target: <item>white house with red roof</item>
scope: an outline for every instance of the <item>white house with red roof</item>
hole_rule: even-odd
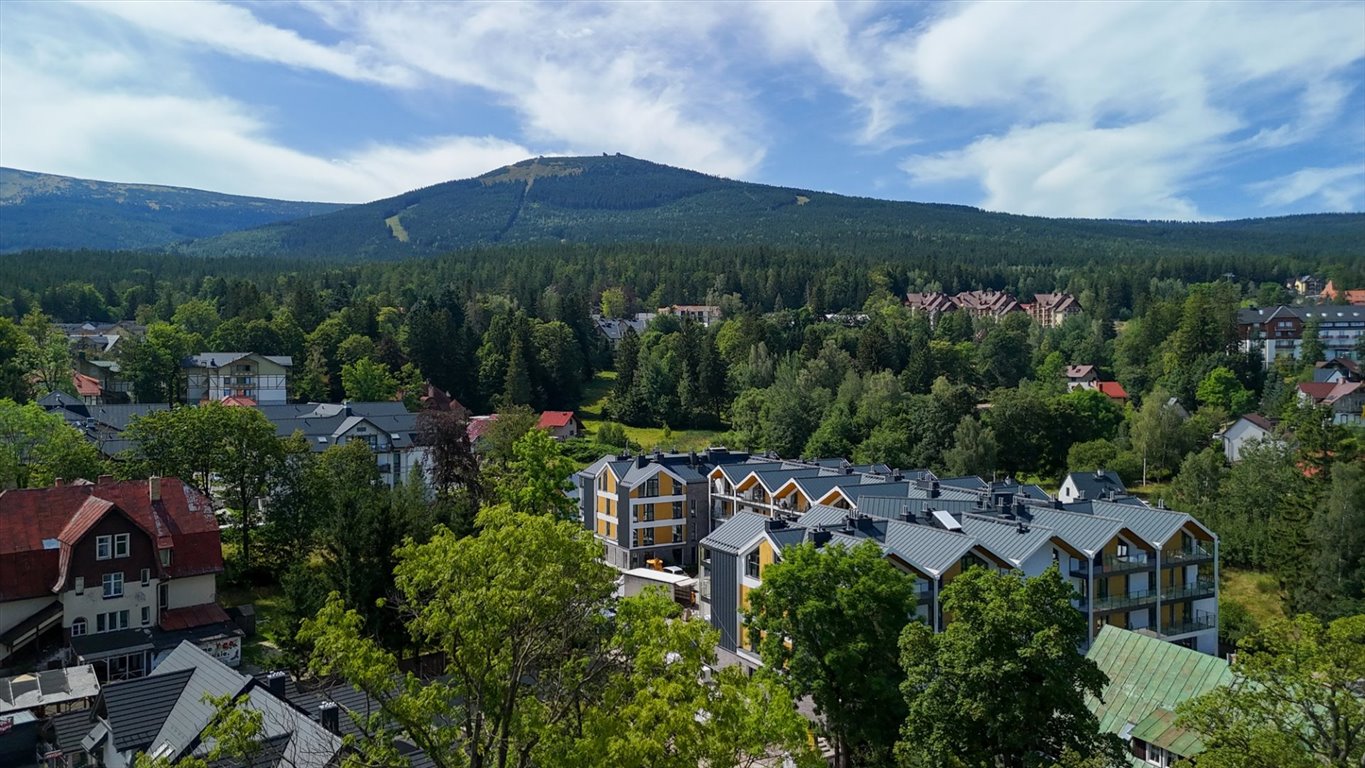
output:
[[[216,578],[224,570],[219,527],[206,496],[173,477],[121,482],[103,475],[96,484],[84,480],[37,489],[11,489],[0,493],[0,666],[15,662],[21,652],[38,659],[62,649],[68,662],[94,665],[102,680],[138,677],[149,672],[155,658],[187,639],[230,664],[240,661],[241,634],[216,600]]]
[[[582,424],[573,411],[545,411],[540,415],[537,427],[550,433],[557,440],[562,441],[579,436],[583,430]]]

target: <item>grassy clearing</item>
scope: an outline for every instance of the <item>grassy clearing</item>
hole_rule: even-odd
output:
[[[409,237],[400,220],[400,214],[396,214],[384,220],[394,237],[401,242],[409,242]]]
[[[708,430],[672,430],[667,435],[664,428],[623,426],[625,433],[630,440],[640,445],[643,450],[658,448],[666,450],[699,450],[715,444],[717,432]],[[583,401],[577,412],[588,434],[593,435],[604,420],[605,407],[616,378],[615,371],[599,371],[584,388]]]
[[[1258,623],[1263,625],[1272,618],[1282,618],[1286,615],[1277,580],[1273,574],[1257,571],[1223,567],[1221,571],[1221,598],[1239,603],[1245,607]]]
[[[1143,499],[1155,505],[1158,500],[1163,499],[1169,504],[1171,500],[1171,486],[1169,482],[1151,482],[1145,485],[1136,485],[1129,488],[1129,492],[1133,495]]]

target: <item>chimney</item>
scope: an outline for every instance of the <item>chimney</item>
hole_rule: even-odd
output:
[[[97,477],[97,484],[102,486],[111,484],[115,481],[113,475],[109,474],[102,474]]]
[[[336,702],[324,701],[318,707],[320,724],[333,734],[340,735],[339,718],[339,711]]]
[[[816,529],[811,532],[811,540],[814,546],[818,548],[829,542],[833,536],[830,531],[822,529]]]
[[[637,468],[643,468],[647,465],[648,461],[647,457],[642,453],[641,454],[637,454],[635,462]]]
[[[930,498],[938,498],[940,495],[940,485],[939,480],[935,479],[930,482],[929,495]]]
[[[60,477],[55,477],[53,482],[54,487],[60,487],[64,485],[64,478]]]
[[[148,486],[149,500],[153,502],[161,501],[161,478],[154,475],[148,478]]]
[[[854,472],[853,468],[850,464],[850,466],[846,466],[842,468],[844,475],[852,475]]]
[[[283,701],[287,700],[286,691],[287,673],[281,670],[277,670],[269,673],[266,678],[266,686],[269,692],[277,698]]]
[[[907,522],[914,522],[915,515],[910,509],[908,504],[902,506],[902,509],[898,516],[900,520]]]

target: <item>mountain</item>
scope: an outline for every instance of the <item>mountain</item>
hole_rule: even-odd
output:
[[[344,206],[335,204],[285,201],[229,195],[186,188],[94,181],[0,167],[0,253],[39,248],[80,249],[150,249],[278,222],[333,212]]]
[[[427,256],[475,246],[522,244],[599,244],[660,243],[702,245],[756,245],[884,255],[918,254],[944,257],[1030,262],[1061,255],[1187,254],[1191,253],[1333,255],[1365,253],[1365,214],[1328,214],[1210,223],[1189,223],[1053,219],[987,212],[966,206],[887,201],[735,181],[619,155],[537,158],[500,168],[475,178],[442,183],[378,201],[176,244],[174,252],[207,257],[240,256],[362,260]]]

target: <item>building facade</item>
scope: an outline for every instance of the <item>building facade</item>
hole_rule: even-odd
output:
[[[221,401],[230,397],[245,398],[257,404],[282,404],[288,402],[288,379],[293,360],[288,356],[273,356],[247,352],[206,352],[186,358],[182,363],[186,383],[185,402],[196,403],[208,400]]]
[[[158,655],[186,638],[232,662],[239,661],[241,635],[216,601],[216,579],[223,569],[219,527],[208,499],[176,478],[121,482],[102,476],[96,484],[85,481],[39,489],[12,489],[0,493],[0,665],[24,651],[38,659],[58,651],[63,657],[94,665],[102,680],[131,678],[145,675]]]
[[[1330,360],[1336,358],[1358,361],[1357,346],[1361,337],[1365,332],[1365,306],[1338,305],[1282,306],[1242,309],[1237,312],[1238,335],[1242,351],[1258,355],[1267,371],[1279,359],[1301,360],[1305,327],[1311,322],[1316,324],[1325,359]]]

